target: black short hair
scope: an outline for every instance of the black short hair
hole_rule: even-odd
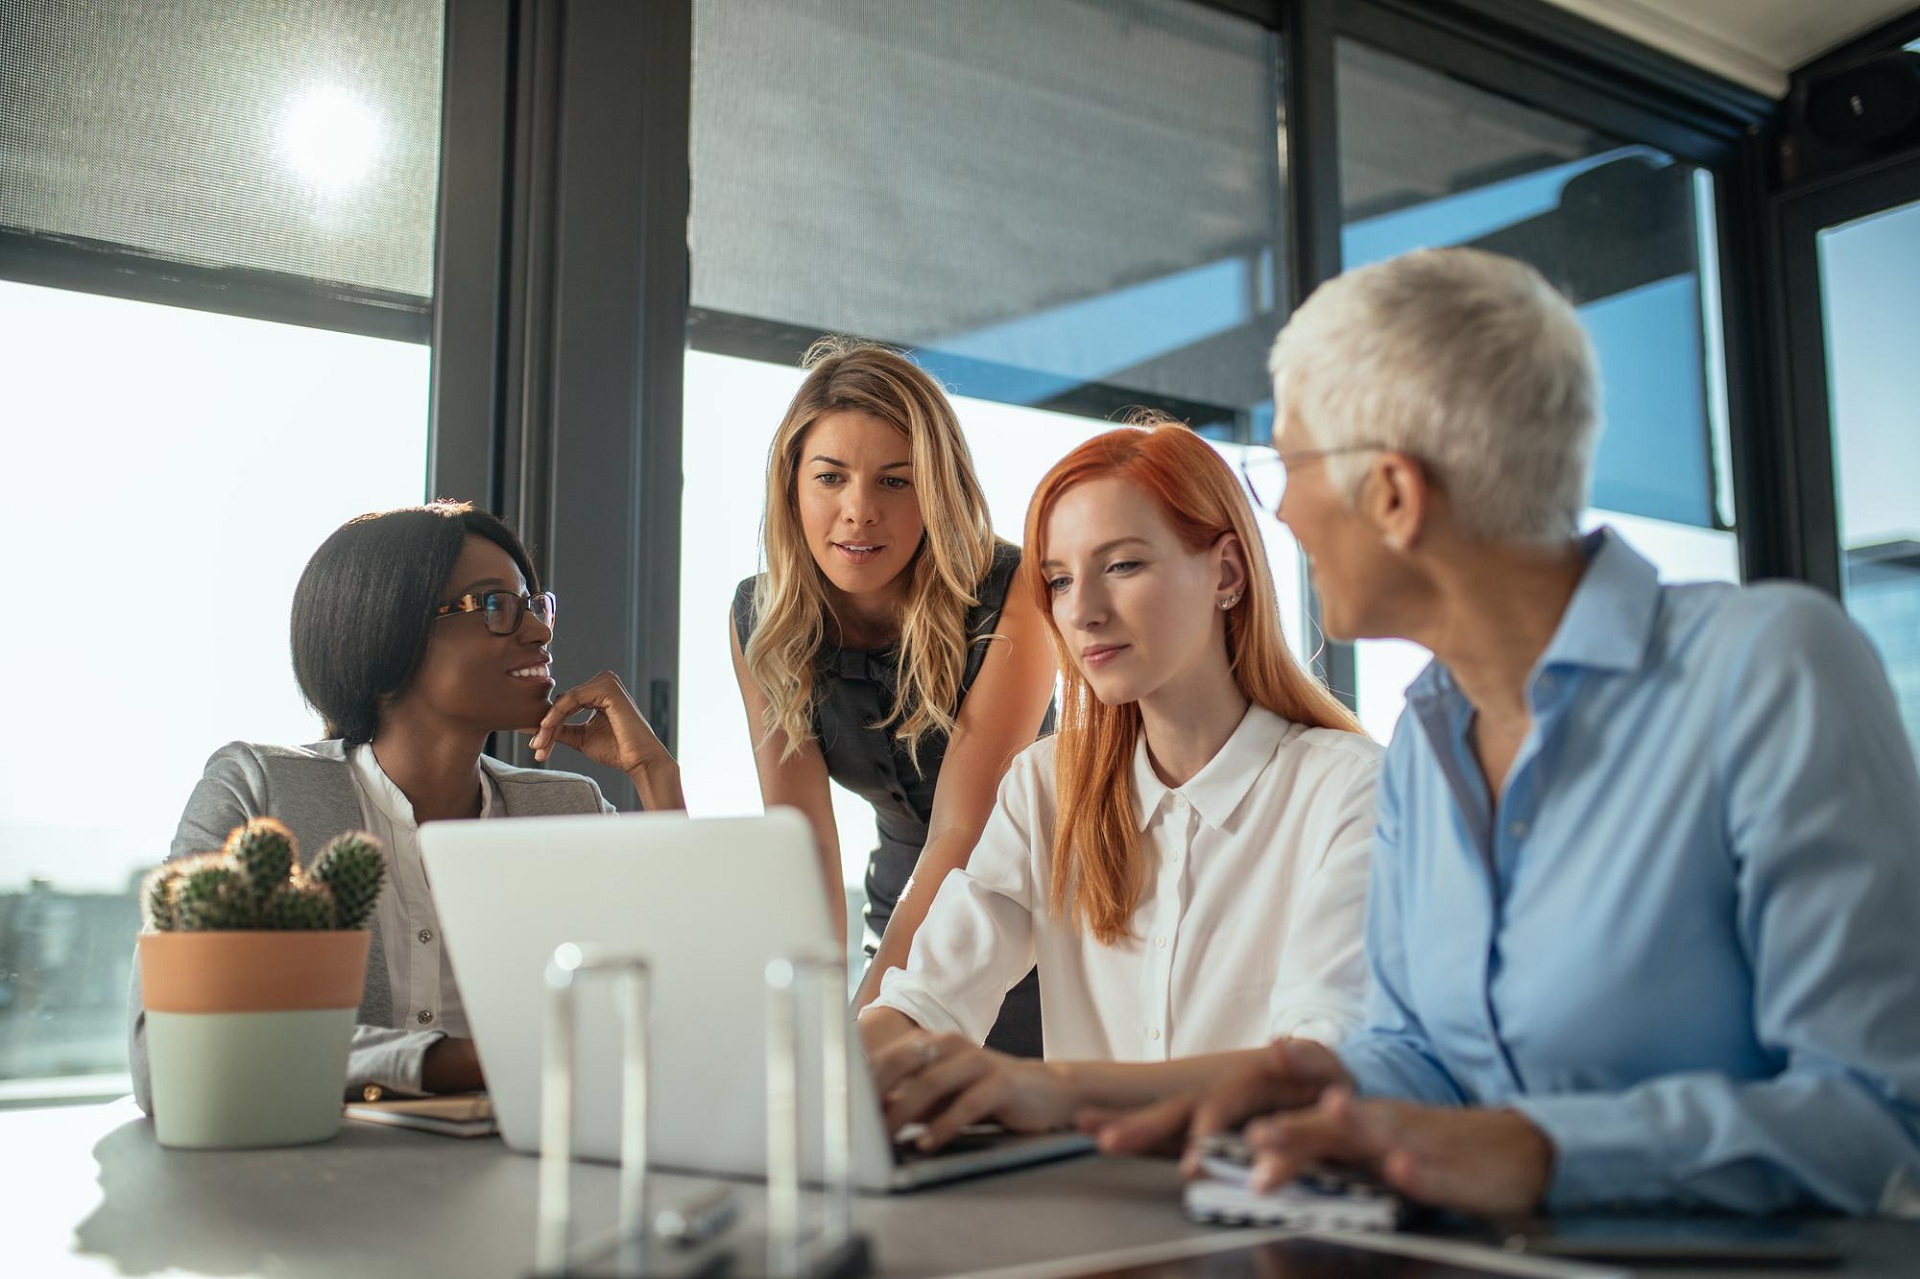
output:
[[[505,550],[517,564],[531,594],[541,590],[530,556],[514,531],[497,517],[466,502],[444,501],[371,513],[350,520],[326,539],[307,563],[295,591],[291,619],[291,647],[296,682],[309,705],[324,718],[326,735],[355,745],[373,740],[381,701],[404,691],[424,659],[437,606],[469,535],[484,537]]]

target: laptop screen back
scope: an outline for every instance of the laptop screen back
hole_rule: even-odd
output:
[[[556,947],[567,942],[643,957],[651,967],[652,1102],[650,1162],[656,1166],[730,1175],[766,1175],[766,966],[771,959],[837,951],[810,827],[796,811],[778,809],[764,817],[691,819],[679,814],[556,817],[432,823],[421,828],[422,849],[449,955],[506,1143],[517,1151],[537,1151],[546,965]],[[620,1037],[612,982],[580,990],[575,1150],[592,1159],[618,1156]],[[869,1078],[857,1063],[852,1073],[856,1165],[862,1183],[885,1177],[888,1161]],[[803,1015],[802,1109],[818,1129],[818,1015]],[[807,1132],[810,1166],[818,1133]]]

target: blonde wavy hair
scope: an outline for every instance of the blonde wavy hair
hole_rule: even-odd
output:
[[[841,411],[865,413],[889,423],[906,438],[925,534],[905,571],[911,578],[899,625],[897,694],[889,715],[874,728],[891,727],[917,769],[919,746],[929,733],[952,733],[969,644],[981,638],[965,635],[965,616],[992,564],[994,541],[988,511],[958,420],[939,382],[900,352],[882,345],[829,336],[814,343],[801,362],[810,372],[789,406],[769,449],[763,538],[767,566],[754,594],[756,624],[744,651],[745,663],[768,697],[766,732],[786,732],[785,759],[814,737],[817,656],[823,644],[828,607],[823,573],[808,547],[797,509],[798,472],[806,432],[824,415]]]

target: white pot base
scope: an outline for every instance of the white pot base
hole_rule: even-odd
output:
[[[231,1013],[171,1013],[147,1011],[146,1022],[156,1137],[162,1145],[176,1148],[232,1149],[306,1144],[330,1139],[341,1128],[347,1059],[356,1012],[355,1008]]]

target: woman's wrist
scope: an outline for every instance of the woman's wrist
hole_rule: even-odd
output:
[[[1061,1122],[1070,1123],[1074,1112],[1090,1103],[1090,1098],[1085,1094],[1084,1081],[1074,1062],[1042,1060],[1021,1063],[1037,1070],[1049,1092],[1064,1109],[1065,1117]]]
[[[626,771],[636,788],[642,807],[648,811],[666,811],[684,809],[685,805],[679,765],[670,755],[642,761]]]
[[[894,1008],[867,1006],[856,1015],[856,1027],[861,1037],[863,1047],[870,1058],[895,1040],[920,1029],[917,1023],[905,1014]]]

